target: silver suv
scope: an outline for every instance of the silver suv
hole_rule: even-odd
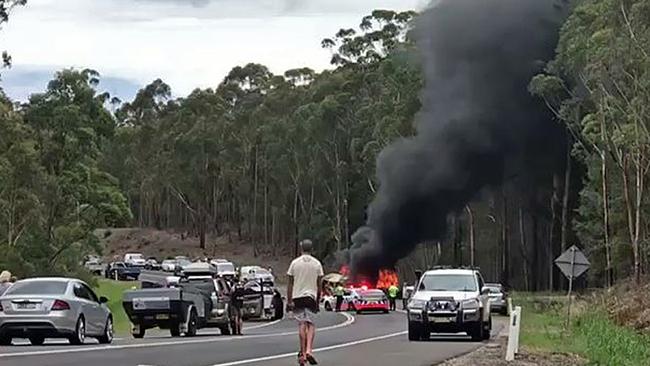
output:
[[[473,340],[478,341],[489,339],[492,325],[488,289],[484,289],[484,281],[479,271],[472,269],[434,269],[424,273],[420,279],[416,288],[416,292],[412,295],[407,307],[408,319],[408,336],[410,341],[428,340],[431,333],[451,333],[466,332]]]

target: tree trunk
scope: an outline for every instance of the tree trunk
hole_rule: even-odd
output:
[[[473,212],[470,205],[466,205],[466,209],[468,216],[469,232],[470,260],[470,264],[473,268],[476,265],[475,260],[475,236],[474,217]]]
[[[523,208],[519,207],[519,221],[520,243],[520,248],[521,254],[523,261],[522,265],[524,278],[525,288],[527,292],[529,289],[529,270],[528,255],[528,251],[526,243],[526,236],[525,219],[524,215]]]
[[[571,178],[572,165],[571,150],[571,143],[569,137],[569,142],[567,147],[566,160],[565,176],[564,183],[564,188],[562,204],[561,241],[561,249],[563,253],[567,248],[567,235],[569,216],[569,201]]]
[[[268,250],[269,242],[269,237],[268,216],[268,205],[269,207],[268,200],[268,168],[266,163],[264,169],[264,240],[265,250]]]
[[[550,203],[551,209],[551,220],[549,232],[548,253],[548,290],[551,291],[555,290],[554,283],[554,275],[555,271],[554,262],[556,251],[555,253],[556,242],[555,244],[557,225],[557,208],[559,201],[559,197],[558,193],[561,185],[560,178],[557,174],[553,174],[553,192]]]
[[[614,281],[613,274],[613,270],[611,254],[610,234],[609,207],[608,177],[607,168],[607,161],[605,152],[601,150],[601,168],[602,190],[603,215],[604,235],[604,240],[606,259],[606,286],[611,287]]]
[[[510,287],[510,262],[509,264],[510,256],[510,252],[508,236],[509,235],[508,220],[508,211],[507,207],[508,203],[505,194],[505,188],[503,188],[502,195],[502,207],[501,232],[502,254],[501,263],[502,267],[501,270],[501,283],[505,285],[506,287]]]
[[[629,158],[626,154],[623,158],[622,167],[623,188],[628,225],[629,236],[633,251],[634,263],[633,267],[635,282],[636,280],[636,267],[638,252],[638,242],[635,242],[635,221],[633,217],[635,210],[634,211],[632,200],[630,196],[629,177],[628,178],[629,170]]]
[[[258,150],[256,145],[255,149],[254,172],[254,181],[253,204],[252,222],[251,224],[252,230],[249,234],[253,243],[253,253],[254,257],[258,257],[258,247],[257,240],[254,234],[257,230],[257,203],[258,181]]]

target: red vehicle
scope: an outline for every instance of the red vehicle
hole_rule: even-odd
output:
[[[380,311],[385,313],[389,313],[389,302],[387,297],[383,291],[378,289],[365,289],[355,289],[351,291],[352,303],[351,305],[352,309],[359,313],[366,311]]]

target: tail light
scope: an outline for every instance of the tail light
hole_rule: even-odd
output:
[[[67,302],[60,300],[55,300],[55,301],[51,309],[52,310],[54,311],[69,310],[70,308],[69,304]]]

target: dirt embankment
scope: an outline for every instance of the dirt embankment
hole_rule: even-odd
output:
[[[507,335],[504,333],[494,338],[491,342],[477,350],[461,357],[446,361],[438,366],[576,366],[587,365],[586,361],[577,356],[560,353],[537,353],[524,349],[520,349],[520,353],[516,355],[515,361],[509,362],[505,362],[505,353],[507,342]]]
[[[179,255],[187,256],[192,259],[201,257],[224,258],[231,260],[238,266],[247,265],[259,265],[272,268],[275,274],[280,274],[277,279],[282,279],[282,274],[286,272],[291,259],[287,253],[278,253],[274,256],[269,252],[264,252],[255,257],[252,243],[238,240],[236,235],[215,237],[210,237],[207,242],[206,249],[200,249],[198,238],[189,236],[184,233],[143,228],[122,228],[120,229],[102,229],[97,231],[97,235],[101,240],[104,248],[103,256],[106,261],[122,260],[125,253],[142,253],[146,256],[154,256],[160,260]]]

